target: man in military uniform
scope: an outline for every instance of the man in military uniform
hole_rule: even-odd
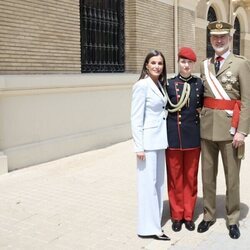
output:
[[[250,90],[249,86],[250,72],[250,62],[244,57],[235,55],[229,51],[229,46],[232,39],[230,32],[232,26],[227,23],[219,21],[209,23],[208,28],[210,31],[210,40],[215,53],[214,57],[204,61],[201,66],[201,75],[204,82],[204,106],[201,112],[201,118],[200,123],[201,129],[202,171],[204,209],[204,214],[202,222],[198,225],[198,232],[202,233],[208,230],[210,226],[215,223],[216,203],[216,178],[218,170],[218,154],[221,153],[224,169],[226,184],[226,201],[227,223],[230,237],[237,240],[240,236],[239,224],[238,224],[240,212],[239,177],[240,167],[245,138],[249,132],[250,122]]]

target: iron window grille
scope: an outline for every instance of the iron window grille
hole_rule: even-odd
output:
[[[213,57],[214,53],[214,51],[210,41],[210,33],[208,27],[207,29],[207,58]],[[210,7],[208,11],[208,15],[207,20],[210,22],[216,21],[217,19],[217,17],[214,9],[212,8],[214,7]]]
[[[238,18],[236,16],[235,20],[234,25],[235,32],[233,36],[233,53],[239,55],[240,55],[240,31],[241,33],[240,28],[240,23]]]
[[[124,0],[80,0],[80,18],[81,40],[81,72],[124,72]]]

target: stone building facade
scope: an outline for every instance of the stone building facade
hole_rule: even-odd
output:
[[[84,14],[80,10],[81,4],[96,2],[97,6],[102,1],[112,5],[112,0],[93,1],[75,0],[31,0],[6,0],[0,2],[0,173],[20,168],[101,147],[130,138],[130,104],[131,86],[137,80],[145,55],[149,50],[154,48],[162,51],[166,58],[168,73],[173,75],[177,70],[177,51],[180,46],[190,46],[197,52],[198,60],[195,70],[199,74],[199,64],[207,55],[207,31],[206,27],[211,13],[218,19],[234,24],[236,20],[239,24],[237,32],[239,38],[235,45],[242,56],[250,58],[250,0],[224,0],[220,1],[212,0],[135,0],[113,1],[116,5],[123,3],[124,31],[124,69],[119,72],[82,73],[82,53],[83,49],[81,27],[81,20]]]

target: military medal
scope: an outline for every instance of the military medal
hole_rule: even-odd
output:
[[[237,80],[235,76],[232,76],[231,79],[232,84],[235,84]]]
[[[226,89],[228,90],[232,90],[232,84],[228,83],[227,85],[226,83]]]
[[[227,82],[227,78],[224,74],[221,79],[222,84],[223,83],[226,83]]]
[[[237,78],[234,76],[233,75],[231,71],[227,71],[229,72],[225,72],[227,73],[221,77],[221,82],[224,84],[226,84],[225,88],[229,91],[233,89],[232,83],[233,84],[235,84],[237,82]]]
[[[233,72],[229,71],[227,73],[226,71],[226,76],[230,79],[232,75],[232,73]]]

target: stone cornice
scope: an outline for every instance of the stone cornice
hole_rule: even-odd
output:
[[[206,29],[207,25],[208,25],[208,21],[204,19],[198,18],[196,18],[195,23],[195,25],[197,28]]]
[[[193,1],[183,0],[179,0],[179,7],[182,7],[188,9],[192,11],[196,11],[196,7],[198,3],[198,0]]]
[[[63,75],[4,75],[0,76],[0,97],[3,95],[29,94],[40,93],[63,92],[85,90],[91,90],[95,91],[105,89],[115,89],[130,88],[138,79],[138,74],[118,73],[112,74],[93,74],[71,75],[73,74]]]
[[[182,7],[186,9],[188,9],[194,11],[196,10],[196,6],[197,6],[199,0],[192,1],[184,0],[179,0],[177,1],[178,3],[178,7]],[[174,6],[175,2],[174,0],[159,0],[157,1],[162,2],[172,6]]]
[[[174,4],[174,0],[158,0],[158,1],[166,4],[171,5],[173,6]]]

